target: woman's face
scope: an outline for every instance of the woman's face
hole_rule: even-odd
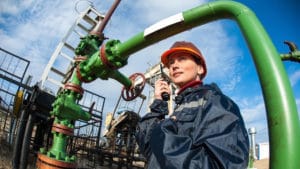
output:
[[[190,82],[196,80],[200,80],[200,76],[204,71],[202,66],[196,63],[193,56],[189,54],[185,53],[176,53],[170,56],[169,57],[169,65],[168,63],[169,73],[170,79],[171,79],[173,83],[180,87],[181,87]]]

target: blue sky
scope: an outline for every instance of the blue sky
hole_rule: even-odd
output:
[[[160,55],[165,49],[169,48],[175,40],[190,40],[198,46],[207,60],[208,73],[205,83],[216,82],[226,95],[231,97],[239,105],[247,127],[255,127],[257,131],[257,142],[263,142],[268,141],[266,115],[261,89],[254,65],[244,39],[236,23],[230,20],[220,20],[187,31],[159,42],[140,51],[129,57],[128,65],[119,70],[127,76],[137,72],[145,72],[149,65],[154,65],[159,61]],[[77,1],[69,0],[54,0],[50,1],[34,0],[0,0],[0,46],[5,49],[25,58],[31,61],[28,73],[34,76],[34,83],[40,80],[43,70],[56,46],[74,22],[78,15],[74,9]],[[148,0],[136,1],[122,0],[104,31],[105,35],[111,39],[117,39],[123,42],[155,23],[165,18],[208,2],[201,0],[167,0],[163,1],[159,0]],[[289,40],[300,46],[299,16],[300,12],[296,8],[300,6],[300,2],[296,0],[276,0],[272,1],[246,0],[237,0],[254,11],[269,35],[279,53],[288,53],[289,49],[282,41]],[[90,90],[93,90],[107,98],[105,112],[112,111],[122,87],[118,82],[111,80],[106,81],[98,80],[84,86]],[[299,113],[300,107],[300,63],[285,61],[284,65],[292,86]],[[113,2],[112,0],[90,0],[98,11],[105,13]],[[80,0],[78,7],[79,10],[85,9],[86,3]],[[108,91],[107,86],[112,86]]]

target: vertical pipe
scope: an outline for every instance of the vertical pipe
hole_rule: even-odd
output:
[[[90,33],[91,34],[95,35],[99,37],[101,37],[103,33],[103,31],[108,22],[111,17],[113,13],[117,7],[121,0],[115,0],[115,1],[102,21],[103,22],[98,22],[98,23],[95,27]]]
[[[29,155],[29,152],[31,144],[31,138],[33,130],[35,119],[36,121],[36,117],[34,113],[35,112],[31,112],[29,116],[28,120],[24,134],[24,136],[21,151],[20,160],[20,164],[19,169],[26,169],[27,167]]]
[[[250,136],[250,153],[249,158],[249,162],[248,166],[250,168],[248,169],[253,168],[254,161],[257,159],[256,154],[256,148],[255,137],[256,131],[254,127],[251,128],[250,129],[249,127],[248,132]]]
[[[21,113],[20,121],[17,133],[15,142],[13,148],[12,166],[13,169],[19,169],[20,163],[21,152],[23,140],[25,130],[27,122],[29,115],[29,110],[23,110]]]
[[[252,54],[253,58],[259,77],[267,110],[267,114],[270,143],[270,168],[274,169],[276,168],[280,169],[282,168],[291,169],[299,167],[300,165],[298,158],[300,154],[300,134],[299,119],[296,106],[295,99],[293,95],[290,83],[281,60],[280,61],[280,56],[272,42],[258,20],[252,12],[245,12],[237,16],[236,17],[238,22]]]

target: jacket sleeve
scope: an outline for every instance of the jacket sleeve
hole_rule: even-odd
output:
[[[206,166],[202,168],[219,168],[242,169],[247,168],[248,162],[249,148],[249,144],[248,135],[242,118],[238,107],[233,101],[226,96],[222,94],[218,94],[212,96],[207,102],[204,107],[202,115],[197,117],[195,129],[195,134],[193,139],[195,148],[200,150],[198,156],[196,155],[193,160],[205,162],[201,164]]]
[[[142,117],[138,124],[137,128],[136,137],[137,142],[139,146],[139,148],[142,154],[148,159],[149,159],[152,151],[149,145],[150,137],[152,133],[153,129],[157,125],[163,120],[168,113],[168,103],[165,101],[156,99],[150,106],[150,108],[151,112],[147,113],[144,117]]]

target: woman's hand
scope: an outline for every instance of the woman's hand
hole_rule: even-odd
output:
[[[154,95],[155,99],[158,99],[162,100],[162,93],[166,92],[166,93],[170,94],[171,93],[168,83],[162,79],[160,79],[156,81],[155,84],[155,90]]]

